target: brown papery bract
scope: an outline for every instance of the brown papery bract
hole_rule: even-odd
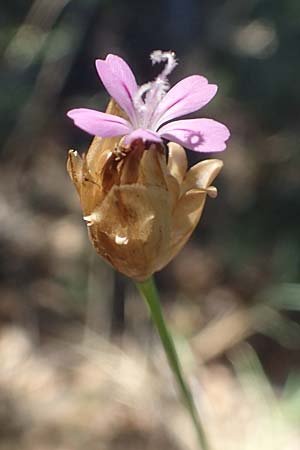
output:
[[[87,153],[80,157],[78,153],[71,150],[68,157],[67,170],[78,192],[84,217],[87,223],[90,238],[97,252],[116,269],[129,277],[142,282],[170,262],[187,241],[195,228],[201,216],[207,195],[215,198],[217,191],[211,184],[221,169],[223,164],[221,160],[213,159],[202,161],[188,170],[185,150],[176,143],[168,143],[168,160],[163,145],[151,143],[147,148],[141,139],[136,140],[129,146],[124,146],[119,138],[103,138],[95,137]],[[112,99],[107,109],[108,113],[124,117],[123,113]]]

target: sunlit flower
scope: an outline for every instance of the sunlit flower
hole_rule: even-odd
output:
[[[177,143],[191,150],[206,152],[214,152],[223,151],[226,147],[225,143],[230,134],[226,126],[212,119],[202,118],[171,121],[176,118],[197,111],[208,103],[215,95],[217,91],[217,85],[209,84],[205,77],[198,75],[193,75],[183,79],[170,89],[168,79],[169,75],[177,64],[174,53],[170,52],[155,51],[151,55],[152,64],[164,62],[165,67],[155,80],[139,87],[132,71],[123,59],[115,55],[108,55],[105,60],[96,60],[96,66],[99,76],[108,92],[127,115],[122,117],[85,108],[73,109],[67,113],[78,127],[95,136],[104,137],[118,137],[125,136],[124,145],[130,145],[135,139],[142,139],[144,143],[162,143],[163,138]]]
[[[119,271],[132,278],[139,281],[147,279],[155,272],[161,269],[176,255],[186,242],[195,228],[201,216],[207,195],[215,198],[217,191],[211,184],[221,169],[222,161],[215,159],[202,161],[188,170],[186,151],[176,143],[168,143],[168,159],[162,143],[152,143],[146,148],[142,138],[135,139],[130,145],[124,144],[124,140],[119,138],[101,138],[95,137],[86,155],[80,156],[76,151],[70,151],[68,161],[68,172],[78,192],[91,240],[97,252]],[[111,100],[107,113],[117,118],[122,114],[115,102]]]

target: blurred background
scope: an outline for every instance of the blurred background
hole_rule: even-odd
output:
[[[89,136],[73,126],[65,114],[71,107],[89,107],[104,110],[109,99],[94,68],[94,60],[115,52],[129,62],[141,84],[154,78],[158,68],[151,66],[149,55],[154,49],[175,50],[180,63],[171,77],[171,84],[190,74],[202,74],[219,86],[218,96],[199,114],[224,122],[232,132],[228,150],[215,156],[224,160],[225,167],[215,183],[220,193],[216,200],[209,199],[199,226],[187,246],[157,277],[166,316],[171,326],[204,423],[216,449],[273,449],[300,450],[300,131],[299,127],[300,111],[300,3],[296,0],[252,0],[245,2],[234,0],[174,0],[143,2],[136,0],[12,0],[1,4],[0,25],[1,72],[0,109],[1,113],[0,220],[1,267],[0,274],[0,449],[7,450],[97,450],[176,450],[197,448],[192,428],[178,400],[167,365],[143,304],[131,282],[116,273],[96,256],[88,240],[77,196],[65,170],[67,149],[86,151],[91,141]],[[189,152],[190,164],[200,161],[201,155]]]

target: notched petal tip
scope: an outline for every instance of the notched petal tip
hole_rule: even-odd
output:
[[[128,64],[120,57],[116,55],[108,54],[105,60],[98,59],[95,61],[96,69],[101,80],[107,91],[113,99],[114,98],[119,105],[125,112],[132,121],[135,117],[135,113],[133,99],[138,89],[134,74]]]
[[[160,126],[164,123],[172,119],[189,114],[198,110],[205,106],[216,94],[218,87],[214,84],[210,84],[206,78],[200,75],[193,75],[183,79],[170,89],[163,99],[158,107],[156,117],[158,126]]]

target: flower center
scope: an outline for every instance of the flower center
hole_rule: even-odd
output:
[[[173,71],[177,64],[175,53],[170,51],[164,52],[160,50],[157,50],[151,53],[150,58],[153,65],[159,63],[164,62],[165,66],[160,74],[156,78],[154,81],[141,85],[134,99],[134,104],[137,114],[137,123],[133,124],[138,128],[144,128],[156,131],[154,128],[155,120],[154,122],[155,112],[158,105],[170,87],[168,80],[169,74]]]

